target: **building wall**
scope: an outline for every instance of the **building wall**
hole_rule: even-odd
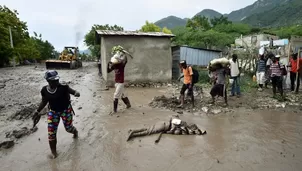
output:
[[[272,39],[276,40],[280,38],[277,36],[266,34],[259,34],[257,35],[253,35],[241,37],[243,38],[241,39],[242,38],[238,38],[235,40],[235,44],[241,46],[246,47],[244,46],[253,47],[259,47],[260,45],[260,41],[265,41],[271,38],[274,38]]]
[[[107,64],[112,56],[111,51],[113,46],[120,45],[126,49],[133,57],[134,59],[128,58],[128,62],[125,69],[125,82],[164,82],[171,81],[172,77],[172,62],[171,43],[170,38],[166,37],[153,37],[131,36],[106,36],[102,38],[101,43],[102,63],[103,71],[107,69]],[[108,85],[113,85],[114,81],[114,71],[108,74],[104,74],[104,78],[107,82]]]

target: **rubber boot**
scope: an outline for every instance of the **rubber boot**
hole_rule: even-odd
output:
[[[126,98],[122,98],[122,99],[125,104],[127,109],[131,107],[130,101],[129,101],[128,97],[124,97]]]
[[[117,111],[118,103],[118,99],[115,99],[113,105],[113,112],[116,113]]]
[[[181,95],[180,98],[180,103],[182,103],[178,106],[176,107],[180,108],[183,108],[184,102],[184,95]]]
[[[51,140],[53,141],[49,141],[49,145],[51,150],[51,152],[53,156],[53,158],[56,158],[57,156],[56,146],[57,144],[57,140]]]

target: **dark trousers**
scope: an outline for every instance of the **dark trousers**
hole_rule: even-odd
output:
[[[298,92],[300,84],[300,74],[298,73],[290,72],[290,76],[291,86],[291,91],[294,91],[295,89],[295,84],[297,73],[298,75],[297,84],[296,82],[297,86],[297,90],[296,88],[297,92]]]
[[[280,91],[281,96],[283,96],[283,81],[282,76],[275,76],[271,78],[272,82],[274,96],[276,93],[276,89],[278,88],[279,93]]]
[[[101,64],[98,64],[99,74],[102,75],[102,69]]]

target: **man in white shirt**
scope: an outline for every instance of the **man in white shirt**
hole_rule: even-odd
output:
[[[232,57],[232,59],[230,59],[230,73],[231,79],[233,79],[232,89],[231,92],[231,96],[235,96],[235,93],[236,91],[237,97],[240,97],[240,87],[239,83],[240,73],[241,68],[239,66],[238,58],[237,54],[233,54]]]

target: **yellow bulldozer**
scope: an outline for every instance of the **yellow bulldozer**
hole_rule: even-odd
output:
[[[46,68],[49,69],[75,69],[81,67],[82,67],[82,62],[80,58],[79,57],[79,52],[78,47],[64,47],[64,49],[57,60],[46,60]]]

